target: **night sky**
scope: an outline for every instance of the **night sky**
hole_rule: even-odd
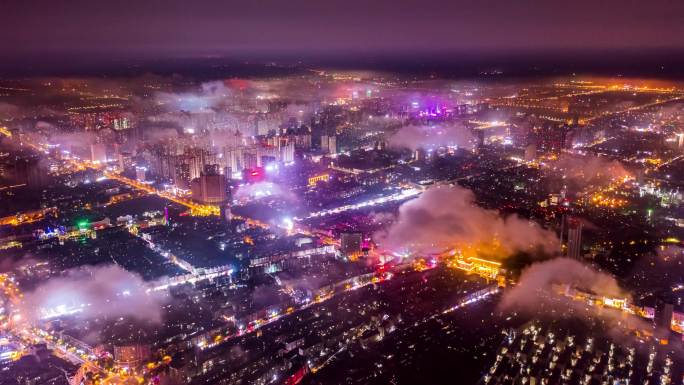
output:
[[[47,49],[51,52],[85,51],[98,52],[197,54],[242,52],[288,52],[382,51],[387,52],[406,51],[590,49],[684,48],[684,1],[579,0],[565,1],[506,0],[502,1],[472,0],[328,0],[306,1],[301,0],[199,1],[160,0],[106,1],[5,0],[0,3],[0,45],[4,56]]]
[[[0,0],[0,57],[7,63],[41,65],[59,56],[62,62],[74,65],[98,55],[102,57],[159,59],[212,55],[267,58],[333,56],[349,61],[358,57],[397,55],[411,56],[416,60],[427,60],[432,55],[467,53],[471,55],[529,55],[553,51],[571,56],[575,53],[592,53],[592,60],[597,59],[596,52],[684,52],[684,1],[575,0],[571,1],[538,0],[315,0],[247,0],[243,2],[215,0],[196,1],[162,0],[86,0]],[[668,61],[668,55],[662,55],[652,64],[656,69]]]

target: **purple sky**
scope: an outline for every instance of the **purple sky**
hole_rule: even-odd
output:
[[[477,50],[495,52],[500,50],[593,49],[684,48],[684,1],[639,0],[507,0],[499,1],[477,0],[245,0],[240,2],[220,0],[109,0],[105,1],[93,0],[4,0],[0,6],[0,57],[20,53],[88,51],[138,54],[178,54],[299,52],[303,53],[370,52],[396,52]]]

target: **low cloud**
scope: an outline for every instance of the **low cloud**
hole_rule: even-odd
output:
[[[630,293],[620,287],[614,277],[579,261],[567,258],[557,258],[547,261],[535,263],[524,270],[516,286],[505,292],[500,304],[500,308],[505,311],[513,311],[525,313],[538,317],[559,318],[576,318],[586,320],[598,320],[611,326],[623,329],[631,329],[648,327],[648,323],[644,320],[630,314],[615,309],[589,305],[586,301],[575,300],[562,292],[566,287],[593,294],[600,297],[631,299]]]
[[[461,124],[439,124],[434,126],[422,125],[410,125],[402,127],[391,135],[388,141],[390,146],[399,148],[418,149],[433,149],[446,146],[456,146],[470,149],[474,147],[475,142],[474,138],[469,129]]]
[[[235,194],[235,198],[239,200],[246,199],[258,199],[270,197],[277,197],[289,200],[296,200],[296,196],[290,191],[277,184],[270,182],[259,182],[257,183],[244,185],[238,188]]]
[[[515,215],[503,216],[496,211],[482,208],[475,203],[475,196],[470,190],[457,186],[448,186],[444,185],[430,188],[417,198],[402,204],[395,220],[387,229],[375,234],[374,239],[383,249],[398,252],[423,253],[441,252],[453,248],[469,248],[475,246],[481,246],[495,253],[491,257],[505,257],[517,252],[531,252],[540,251],[553,254],[558,248],[558,241],[554,233],[544,229],[535,223]]]
[[[204,82],[198,90],[194,91],[177,93],[160,92],[155,95],[155,99],[158,104],[162,105],[169,111],[203,112],[212,111],[225,103],[226,99],[233,95],[233,90],[221,81]]]
[[[562,172],[568,178],[580,184],[597,183],[602,183],[631,176],[630,172],[626,170],[620,162],[613,160],[591,155],[585,156],[562,155],[559,160],[553,163],[552,167]]]
[[[51,136],[49,140],[50,144],[59,144],[62,148],[66,149],[81,148],[89,148],[90,145],[96,142],[96,138],[95,134],[87,132],[70,132],[68,133],[61,133]]]
[[[130,317],[135,319],[154,322],[162,322],[162,305],[166,302],[162,294],[146,293],[147,285],[140,276],[129,272],[115,265],[91,266],[68,270],[62,275],[50,279],[33,290],[24,294],[24,313],[31,319],[54,317],[63,313],[84,319]]]

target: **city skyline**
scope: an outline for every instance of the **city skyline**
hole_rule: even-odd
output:
[[[671,1],[639,2],[459,1],[289,2],[76,1],[65,3],[34,1],[4,3],[0,10],[0,294],[0,385],[407,385],[422,384],[531,385],[676,384],[684,381],[684,25],[684,3]]]

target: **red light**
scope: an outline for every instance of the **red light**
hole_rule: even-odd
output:
[[[259,174],[259,172],[257,171],[252,171],[251,174],[253,176],[258,176]]]

